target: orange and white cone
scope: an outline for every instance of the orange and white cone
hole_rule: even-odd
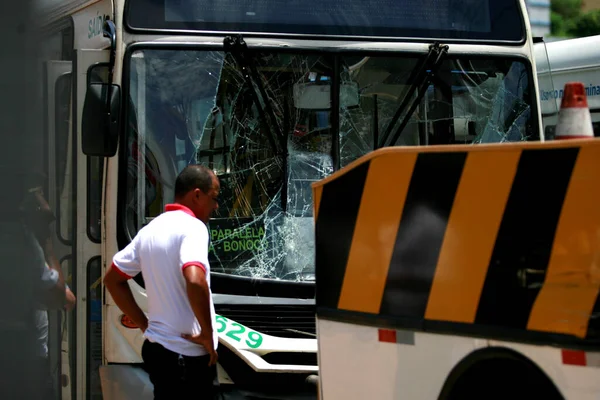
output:
[[[561,103],[561,108],[559,114],[558,123],[556,127],[555,140],[593,138],[594,136],[592,123],[585,90],[584,84],[580,82],[570,82],[565,84],[563,97]]]

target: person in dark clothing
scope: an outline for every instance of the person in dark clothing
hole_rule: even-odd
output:
[[[76,302],[75,296],[66,284],[57,258],[54,253],[50,229],[50,225],[54,220],[54,216],[44,196],[41,184],[44,176],[40,174],[32,174],[26,182],[26,189],[19,210],[25,231],[28,236],[32,254],[35,258],[35,268],[38,272],[36,278],[41,279],[36,286],[36,298],[37,308],[34,313],[36,334],[37,372],[42,383],[39,395],[41,399],[49,399],[56,398],[56,392],[48,352],[48,310],[58,310],[64,307],[68,310],[72,310]]]

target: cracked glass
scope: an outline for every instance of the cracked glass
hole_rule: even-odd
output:
[[[372,149],[384,139],[389,130],[388,140],[383,144],[405,146],[422,145],[494,143],[539,139],[539,134],[532,118],[530,80],[525,64],[521,62],[500,59],[478,60],[448,58],[444,61],[423,92],[421,101],[417,99],[417,92],[411,96],[417,105],[414,112],[408,116],[408,122],[394,144],[391,140],[409,110],[401,110],[400,117],[392,126],[393,119],[412,81],[411,71],[419,66],[417,59],[381,57],[344,58],[347,69],[342,72],[342,79],[358,83],[360,95],[360,106],[341,109],[340,130],[341,166],[346,165]]]
[[[221,184],[219,209],[209,224],[211,271],[253,278],[298,281],[314,281],[313,210],[311,184],[331,174],[338,163],[342,167],[374,149],[389,130],[392,138],[406,113],[398,109],[413,81],[412,72],[420,63],[422,56],[370,56],[267,52],[246,54],[250,69],[246,71],[236,54],[222,52],[148,49],[132,53],[129,74],[129,100],[126,160],[128,168],[123,216],[128,235],[132,237],[173,199],[173,185],[178,172],[188,164],[202,163],[216,172]],[[524,62],[503,59],[476,59],[447,57],[416,103],[416,107],[394,145],[402,146],[465,143],[491,143],[537,139],[537,129],[532,118],[530,76]],[[332,96],[340,107],[336,110],[331,110]],[[392,126],[391,122],[396,113],[402,115]],[[340,88],[332,95],[332,87]]]

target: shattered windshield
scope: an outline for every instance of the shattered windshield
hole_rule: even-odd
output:
[[[211,238],[210,259],[212,271],[247,277],[300,281],[314,279],[314,255],[311,183],[320,180],[375,148],[387,130],[394,133],[405,113],[390,126],[411,83],[412,73],[423,56],[405,55],[383,56],[275,53],[253,53],[250,61],[256,74],[247,74],[232,54],[224,52],[146,49],[132,52],[129,73],[129,102],[126,150],[126,200],[121,214],[128,236],[132,237],[173,199],[173,188],[176,176],[185,165],[197,163],[209,166],[219,177],[222,189],[217,213],[208,226]],[[538,139],[538,128],[532,115],[529,66],[517,60],[453,58],[450,54],[441,64],[395,144],[401,146],[465,143],[487,143]],[[331,110],[332,96],[339,108]],[[331,94],[334,87],[338,88],[336,97]]]

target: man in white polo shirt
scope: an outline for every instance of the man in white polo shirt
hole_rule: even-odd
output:
[[[218,207],[217,197],[220,190],[218,179],[211,170],[199,165],[189,165],[178,175],[175,185],[175,204],[167,205],[164,213],[154,219],[139,231],[130,244],[114,256],[112,265],[105,275],[104,282],[119,308],[141,328],[146,339],[142,348],[142,356],[154,388],[155,399],[176,399],[183,398],[210,399],[214,397],[213,381],[216,377],[217,348],[218,338],[214,325],[215,314],[210,288],[210,267],[208,261],[209,235],[206,225],[211,215]],[[140,272],[144,275],[148,302],[148,318],[142,311],[135,301],[127,281]]]

